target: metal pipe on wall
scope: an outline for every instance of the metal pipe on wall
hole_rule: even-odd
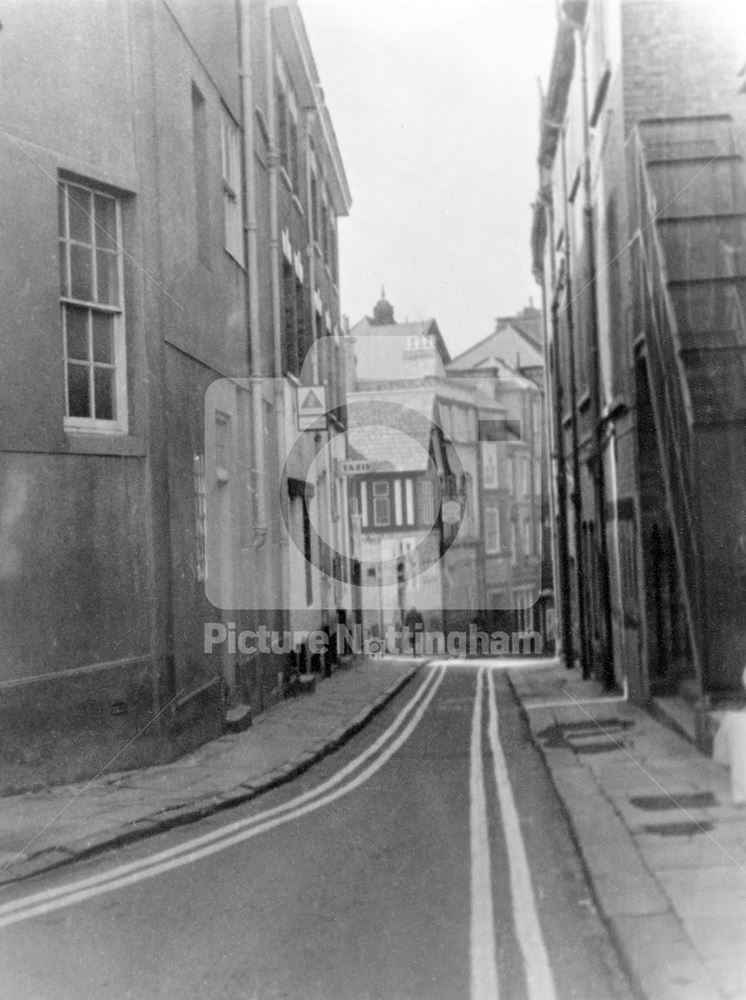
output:
[[[600,651],[602,661],[600,678],[608,687],[614,684],[614,674],[609,559],[606,524],[606,481],[604,463],[604,427],[601,417],[602,386],[601,381],[599,314],[597,291],[597,278],[590,142],[590,127],[587,56],[585,41],[585,21],[575,20],[562,13],[567,24],[574,29],[577,49],[580,55],[583,140],[583,221],[587,279],[585,288],[589,297],[590,352],[590,390],[593,427],[593,451],[589,465],[594,487],[595,520],[598,531],[597,541],[598,553],[591,552],[592,558],[598,558],[598,566],[601,583],[601,611],[603,635]]]
[[[250,0],[241,0],[239,11],[239,69],[241,85],[241,104],[244,170],[244,222],[246,261],[246,295],[249,313],[249,333],[250,353],[249,362],[253,425],[253,463],[256,487],[254,495],[255,509],[254,544],[257,549],[265,543],[267,534],[267,508],[264,441],[264,418],[263,395],[266,373],[261,341],[258,278],[258,228],[256,206],[256,183],[255,168],[253,72],[251,54]]]

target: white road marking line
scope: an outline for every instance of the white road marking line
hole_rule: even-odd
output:
[[[242,821],[144,860],[145,864],[135,862],[65,887],[11,902],[0,908],[0,928],[5,926],[48,913],[84,900],[195,862],[319,809],[354,790],[375,774],[397,751],[409,737],[419,723],[443,680],[445,669],[431,672],[414,697],[384,734],[361,755],[322,785],[287,803],[252,818],[252,825]],[[319,796],[320,789],[339,783],[343,776],[372,754],[399,725],[400,721],[415,703],[418,708],[402,731],[376,759],[347,783],[328,794]]]
[[[386,731],[378,737],[375,742],[343,768],[318,786],[282,804],[254,815],[228,824],[176,846],[75,882],[27,896],[0,906],[0,916],[34,903],[40,902],[101,883],[149,867],[247,828],[265,821],[269,818],[291,810],[338,784],[378,750],[401,726],[407,716],[424,697],[427,688],[434,678],[436,671],[432,669],[413,697],[404,707]]]
[[[495,657],[491,658],[481,657],[472,659],[461,656],[453,656],[451,657],[439,657],[427,660],[429,664],[434,666],[444,664],[452,668],[458,668],[462,667],[468,671],[479,669],[496,670],[500,671],[507,670],[524,672],[535,670],[543,670],[559,664],[556,659],[520,657]]]
[[[495,949],[494,917],[490,849],[482,750],[482,716],[484,671],[480,669],[477,675],[471,731],[470,758],[470,837],[471,869],[471,917],[470,940],[471,978],[471,1000],[497,1000],[499,995],[497,965]]]
[[[46,890],[0,905],[0,917],[30,904],[44,901],[104,882],[156,864],[262,822],[269,818],[293,809],[339,783],[370,757],[399,729],[410,712],[424,698],[426,690],[433,680],[436,670],[431,670],[412,698],[404,707],[389,727],[366,750],[321,784],[282,804],[249,817],[226,824],[215,830],[191,839],[181,844],[89,877],[58,887]]]
[[[508,771],[499,736],[495,686],[492,674],[488,673],[489,718],[489,736],[496,785],[506,842],[509,865],[512,903],[516,932],[523,956],[529,1000],[555,1000],[556,995],[552,973],[537,911],[526,850],[520,827],[520,823]]]

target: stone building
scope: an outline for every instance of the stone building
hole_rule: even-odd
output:
[[[226,705],[244,701],[256,712],[281,694],[293,658],[291,653],[238,653],[230,641],[206,649],[205,630],[321,624],[328,606],[350,602],[342,574],[321,581],[318,556],[300,595],[294,592],[293,552],[304,551],[304,527],[311,516],[338,532],[340,499],[330,457],[318,462],[307,488],[282,461],[291,451],[302,469],[319,438],[332,456],[343,444],[336,220],[350,207],[347,183],[306,33],[296,0],[194,3],[183,0],[68,4],[10,1],[3,11],[0,163],[4,180],[0,201],[5,234],[0,283],[5,310],[0,345],[0,526],[0,620],[2,624],[0,787],[11,789],[164,759],[222,731]],[[305,382],[322,385],[335,411],[318,433],[298,437],[297,400]],[[324,336],[324,350],[310,350]]]
[[[746,653],[746,621],[743,616],[746,489],[746,391],[744,302],[746,193],[741,138],[746,118],[739,74],[744,58],[735,11],[696,0],[575,1],[561,4],[551,76],[541,109],[539,184],[532,233],[535,272],[543,290],[550,364],[548,383],[556,480],[556,547],[564,650],[568,661],[643,700],[655,696],[706,744],[708,709],[738,692]]]

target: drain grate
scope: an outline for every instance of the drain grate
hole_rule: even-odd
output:
[[[564,723],[555,722],[537,734],[541,739],[558,732],[569,736],[591,734],[602,729],[607,731],[618,730],[626,730],[635,724],[631,719],[603,718],[596,720],[582,720]]]
[[[643,827],[643,832],[663,836],[692,836],[710,832],[713,828],[713,823],[705,821],[700,823],[684,821],[680,822],[655,824],[650,824]]]
[[[691,793],[674,793],[670,796],[666,795],[651,795],[630,797],[631,804],[639,809],[647,811],[659,811],[671,809],[695,809],[713,807],[720,804],[711,791]]]
[[[537,734],[547,748],[569,748],[579,754],[594,754],[614,751],[624,745],[624,732],[635,724],[631,719],[604,718],[596,720],[587,720],[565,723],[554,723]]]
[[[622,740],[618,739],[616,740],[607,740],[602,742],[586,743],[576,743],[571,741],[572,749],[578,754],[595,754],[613,751],[619,749],[624,745]]]

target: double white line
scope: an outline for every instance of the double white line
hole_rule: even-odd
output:
[[[325,782],[286,803],[230,824],[153,855],[65,885],[37,893],[0,905],[0,928],[60,909],[104,893],[116,890],[194,862],[235,845],[319,809],[354,790],[365,782],[385,764],[409,737],[421,720],[443,679],[446,667],[431,668],[425,680],[388,729],[366,750]],[[375,760],[363,767],[372,756]]]
[[[488,698],[488,736],[500,813],[506,842],[515,930],[522,953],[529,1000],[555,1000],[556,995],[548,956],[537,911],[526,851],[506,762],[500,741],[493,674],[490,670],[487,674]],[[484,668],[478,672],[472,720],[470,763],[470,809],[472,874],[471,879],[471,1000],[499,1000],[499,984],[497,967],[489,829],[482,749],[483,721]]]
[[[71,883],[20,898],[0,905],[0,928],[36,917],[193,863],[322,808],[359,787],[384,766],[410,736],[420,722],[442,682],[446,668],[445,664],[430,669],[423,683],[388,728],[366,750],[322,784],[284,803],[147,857]],[[470,778],[471,915],[471,1000],[499,1000],[493,897],[491,852],[483,753],[485,669],[478,670],[471,731]],[[535,902],[526,852],[507,768],[499,737],[493,672],[487,671],[487,730],[500,813],[506,840],[515,928],[523,956],[529,1000],[555,1000],[555,989]]]

